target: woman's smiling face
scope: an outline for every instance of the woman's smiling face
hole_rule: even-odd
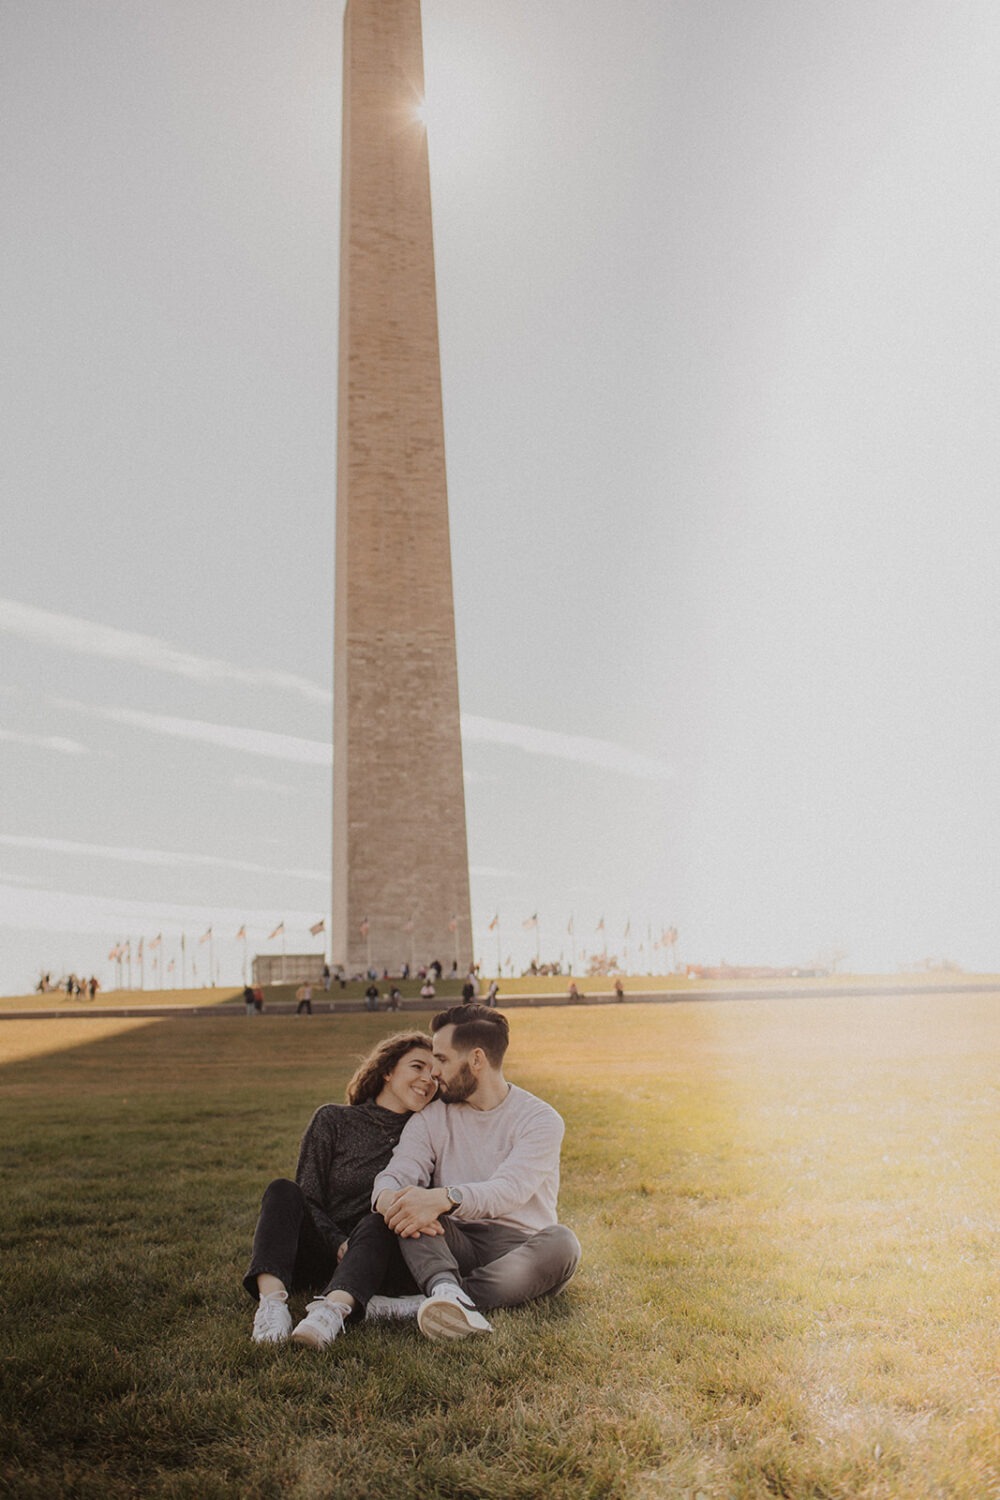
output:
[[[432,1074],[432,1055],[425,1047],[414,1047],[405,1053],[385,1077],[383,1087],[376,1099],[376,1103],[395,1112],[419,1112],[434,1098],[437,1086]]]

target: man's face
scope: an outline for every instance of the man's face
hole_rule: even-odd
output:
[[[445,1102],[453,1104],[468,1100],[476,1091],[478,1081],[468,1061],[468,1054],[458,1052],[453,1046],[454,1026],[449,1024],[434,1034],[432,1072],[438,1086],[438,1097]]]

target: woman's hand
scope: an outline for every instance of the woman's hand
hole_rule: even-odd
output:
[[[340,1245],[337,1251],[337,1264],[339,1265],[347,1251],[349,1244],[349,1240],[345,1239]]]

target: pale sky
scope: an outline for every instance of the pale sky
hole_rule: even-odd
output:
[[[534,952],[537,911],[542,958],[581,958],[607,941],[636,970],[664,962],[648,945],[673,924],[682,962],[806,964],[837,949],[858,972],[944,957],[971,969],[998,970],[1000,783],[996,762],[1000,625],[998,477],[1000,12],[991,0],[453,0],[423,0],[424,38],[476,950],[488,968],[500,944],[519,968]],[[0,8],[2,531],[0,586],[0,992],[29,990],[41,968],[111,974],[110,945],[163,933],[168,956],[213,925],[223,980],[238,980],[242,923],[256,952],[283,918],[289,952],[314,947],[305,929],[329,911],[341,0],[4,0]],[[399,704],[400,733],[421,704]]]

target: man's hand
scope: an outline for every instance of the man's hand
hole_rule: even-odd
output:
[[[440,1216],[451,1207],[445,1188],[424,1188],[412,1186],[393,1192],[380,1193],[376,1210],[381,1213],[389,1227],[399,1236],[405,1238],[415,1238],[421,1235],[439,1235],[445,1232],[439,1220]]]

